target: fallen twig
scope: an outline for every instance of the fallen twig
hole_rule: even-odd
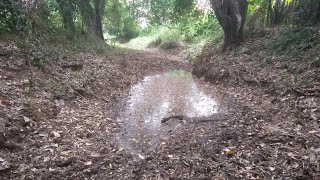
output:
[[[194,123],[202,123],[209,122],[220,121],[227,120],[229,117],[223,114],[217,113],[219,114],[213,115],[215,116],[205,117],[190,117],[183,115],[173,115],[166,117],[162,118],[161,123],[164,123],[170,120],[171,119],[180,119],[178,120],[186,119],[191,120],[187,122]]]
[[[182,120],[182,119],[187,117],[184,115],[174,115],[170,116],[167,117],[163,118],[162,117],[161,123],[164,123],[170,120],[171,119],[177,119]]]

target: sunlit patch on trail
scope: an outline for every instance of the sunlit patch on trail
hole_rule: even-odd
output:
[[[128,104],[124,111],[119,115],[118,120],[122,125],[122,132],[117,135],[117,138],[122,146],[134,154],[143,154],[144,152],[153,148],[160,144],[161,140],[168,138],[168,131],[181,127],[179,123],[171,126],[165,126],[161,125],[162,118],[172,115],[184,115],[190,117],[201,117],[213,115],[213,114],[218,112],[218,105],[213,97],[206,94],[202,89],[203,89],[192,76],[190,72],[180,70],[176,70],[161,75],[149,76],[145,77],[141,82],[133,86],[130,91],[127,103]]]

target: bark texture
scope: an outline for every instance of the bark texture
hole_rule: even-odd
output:
[[[232,49],[234,47],[240,45],[243,41],[244,43],[244,27],[246,16],[248,4],[247,0],[211,0],[211,4],[213,9],[220,24],[221,25],[224,32],[224,42],[223,51],[227,51]]]
[[[67,35],[69,39],[73,39],[75,31],[75,26],[73,18],[72,5],[70,2],[71,1],[61,0],[57,0],[58,5],[60,13],[62,17],[63,25],[64,23],[64,28],[68,31],[68,35]]]
[[[102,24],[105,7],[105,0],[94,0],[93,3],[93,7],[89,0],[80,0],[80,4],[79,5],[81,10],[81,14],[83,18],[83,20],[87,28],[87,31],[90,33],[95,34],[98,38],[103,39],[104,39],[103,34],[103,26]]]
[[[96,21],[95,25],[96,25],[95,31],[97,36],[99,37],[97,38],[104,39],[103,33],[103,29],[102,22],[105,6],[105,0],[95,0],[94,4],[95,6],[96,17]]]

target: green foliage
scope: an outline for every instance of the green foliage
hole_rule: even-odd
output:
[[[42,51],[38,50],[37,52],[34,52],[34,56],[32,61],[33,65],[43,71],[45,70],[46,56]]]
[[[131,8],[133,7],[129,7],[125,1],[115,0],[109,0],[107,3],[106,8],[107,6],[106,13],[106,29],[110,35],[116,36],[118,40],[128,40],[138,36],[140,28],[137,21],[137,17],[135,17]]]
[[[188,43],[193,43],[198,41],[202,39],[215,39],[219,38],[220,39],[223,34],[222,30],[215,16],[211,13],[205,13],[194,11],[193,14],[184,17],[180,17],[179,21],[175,23],[165,26],[160,26],[158,25],[149,27],[143,34],[153,37],[161,38],[164,41],[182,41]]]
[[[167,76],[174,76],[181,77],[190,78],[192,77],[192,73],[188,72],[184,70],[176,70],[166,73]]]
[[[175,18],[179,20],[179,17],[185,16],[191,13],[194,9],[195,5],[195,1],[193,0],[176,0],[174,3],[174,8],[173,10]]]
[[[175,0],[161,0],[153,1],[155,0],[150,0],[146,3],[150,5],[148,15],[147,17],[150,22],[150,24],[155,25],[159,25],[169,23],[172,18],[174,14]]]
[[[23,5],[22,1],[6,0],[2,0],[0,3],[0,34],[8,32],[17,31],[22,30],[26,28],[26,11],[24,6]]]
[[[312,25],[320,22],[320,1],[318,0],[300,0],[298,4],[297,9],[295,12],[294,16],[296,17],[296,21],[301,24],[303,23],[307,23]]]
[[[320,0],[250,0],[248,5],[247,26],[251,29],[258,29],[263,28],[266,26],[270,26],[281,25],[286,24],[286,25],[290,24],[303,25],[309,24],[310,25],[314,25],[320,22]]]
[[[270,50],[275,51],[280,54],[286,55],[292,57],[298,57],[304,55],[304,52],[309,49],[315,47],[317,44],[317,40],[316,42],[313,35],[315,34],[314,30],[313,30],[309,28],[301,28],[303,29],[293,30],[286,30],[281,33],[279,37],[270,44]]]
[[[267,5],[268,5],[267,1],[263,0],[250,0],[248,4],[247,18],[246,23],[248,27],[252,30],[254,29],[258,29],[265,26],[267,15]]]
[[[160,47],[166,49],[182,44],[190,49],[190,57],[195,58],[207,42],[214,44],[219,44],[223,36],[223,32],[213,12],[203,10],[198,8],[195,0],[136,0],[132,1],[120,0],[106,0],[106,3],[101,10],[105,10],[103,20],[106,33],[114,40],[125,42],[140,35],[148,36],[149,47]],[[79,51],[92,51],[98,53],[105,53],[107,45],[93,37],[88,31],[98,27],[90,28],[90,24],[96,24],[97,13],[95,7],[99,0],[49,0],[37,1],[15,0],[2,0],[0,3],[0,34],[7,33],[21,33],[26,41],[26,43],[37,42],[37,47],[35,52],[47,52],[42,54],[36,54],[33,64],[42,69],[45,63],[45,54],[53,49],[58,51],[63,51],[67,49]],[[249,0],[247,23],[250,31],[255,31],[254,36],[263,36],[265,31],[259,31],[253,30],[261,28],[274,22],[281,24],[299,23],[300,24],[319,22],[320,16],[320,0]],[[319,44],[313,39],[313,31],[307,28],[296,31],[287,31],[282,33],[277,41],[272,42],[270,49],[281,54],[293,56],[299,55],[308,49],[314,47]],[[53,48],[48,43],[57,45]],[[69,36],[69,40],[64,38]]]
[[[53,93],[54,97],[58,99],[61,98],[66,95],[66,87],[63,86],[65,85],[59,84],[56,82],[49,82],[51,83],[47,86],[49,86],[52,93]]]

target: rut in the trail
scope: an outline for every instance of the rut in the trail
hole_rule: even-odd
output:
[[[118,119],[122,124],[123,130],[117,137],[120,142],[121,146],[135,154],[144,154],[145,151],[156,147],[161,144],[161,140],[168,138],[168,131],[178,131],[181,125],[178,123],[172,123],[168,126],[161,125],[161,119],[171,115],[182,114],[189,117],[203,117],[211,115],[218,112],[218,105],[212,94],[206,94],[202,86],[201,87],[188,71],[176,70],[162,75],[150,76],[145,77],[143,81],[133,86],[130,92],[125,111],[121,113]]]

